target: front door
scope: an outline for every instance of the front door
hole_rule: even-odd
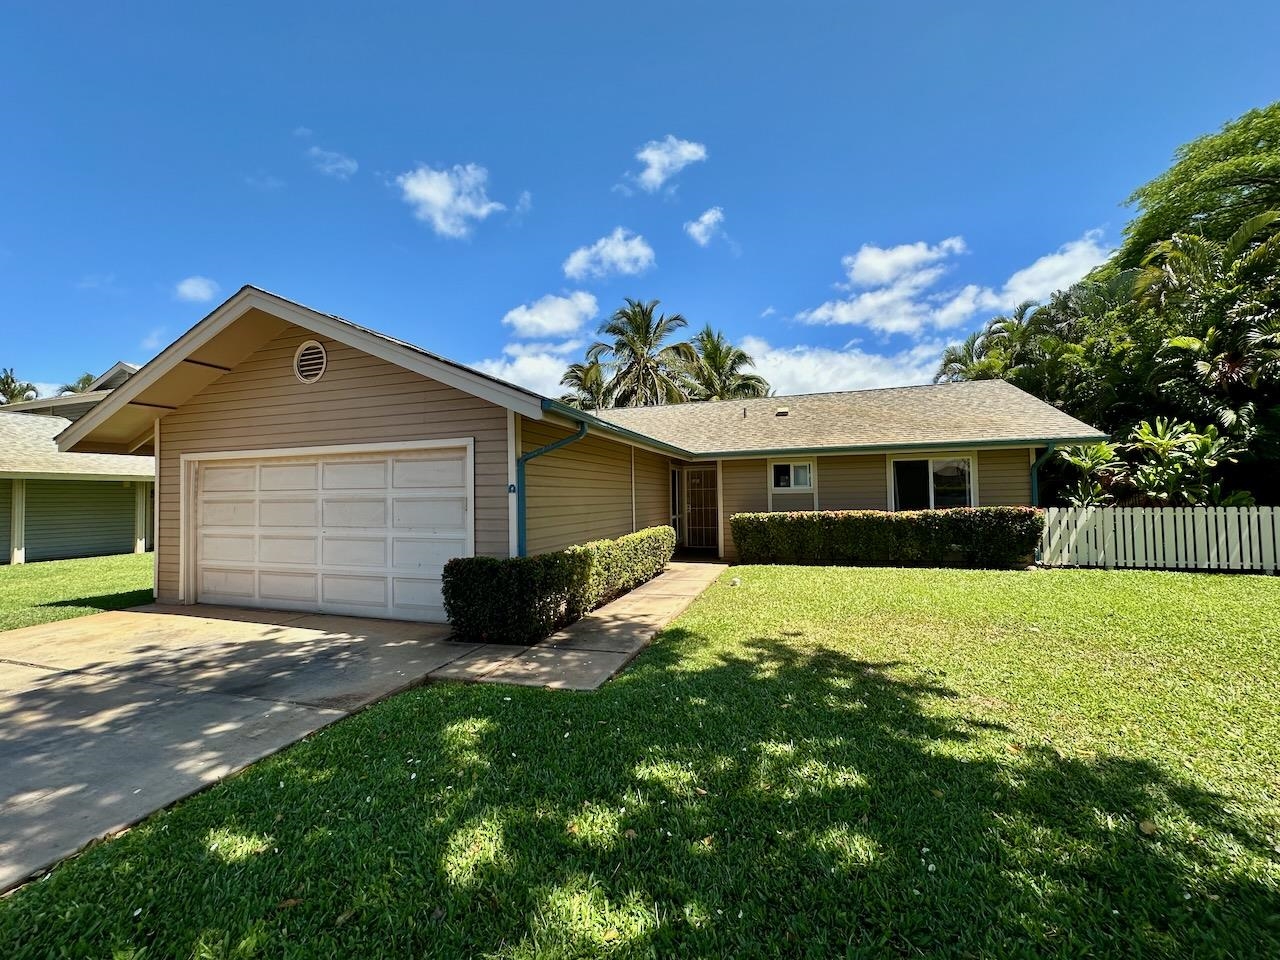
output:
[[[685,543],[690,549],[717,549],[719,545],[717,483],[717,471],[714,467],[689,467],[685,469],[687,492]]]

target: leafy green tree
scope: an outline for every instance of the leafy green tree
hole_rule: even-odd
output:
[[[35,399],[39,393],[33,383],[18,380],[15,376],[13,368],[4,368],[0,373],[0,404],[6,404]]]
[[[57,390],[57,395],[79,394],[88,392],[92,384],[96,379],[95,375],[89,372],[85,372],[73,381],[63,385]]]
[[[745,351],[729,342],[721,332],[715,331],[708,325],[692,338],[692,346],[696,356],[686,369],[690,400],[722,400],[755,398],[768,396],[770,389],[768,382],[758,374],[748,371],[753,365],[753,360]]]
[[[934,383],[974,380],[1003,379],[1008,371],[1003,355],[988,348],[986,329],[973,332],[960,343],[948,345],[944,350],[933,378]]]
[[[1172,168],[1136,190],[1127,201],[1140,210],[1125,230],[1125,240],[1113,264],[1119,268],[1138,266],[1151,246],[1178,233],[1196,234],[1212,240],[1225,240],[1240,224],[1265,211],[1280,209],[1280,102],[1247,113],[1225,125],[1219,132],[1203,136],[1177,149]]]
[[[627,298],[624,305],[598,328],[602,338],[589,349],[586,360],[603,363],[610,373],[611,390],[615,406],[642,406],[679,403],[686,401],[685,384],[686,371],[697,358],[692,346],[686,341],[671,342],[673,337],[688,324],[680,314],[657,314],[658,300],[643,302]]]
[[[561,385],[569,388],[570,392],[561,397],[563,403],[585,410],[596,410],[605,409],[613,405],[612,383],[604,366],[598,358],[582,363],[572,363],[561,380]]]

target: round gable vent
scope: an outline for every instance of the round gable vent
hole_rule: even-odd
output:
[[[294,371],[299,380],[305,383],[313,383],[319,380],[326,370],[327,364],[327,354],[323,345],[316,341],[310,340],[300,345],[295,354],[294,361]]]

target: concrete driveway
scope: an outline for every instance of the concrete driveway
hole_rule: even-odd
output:
[[[276,613],[216,607],[156,605],[0,633],[0,891],[10,888],[84,846],[370,703],[422,680],[429,673],[477,649],[474,645],[448,642],[446,626],[307,614]]]

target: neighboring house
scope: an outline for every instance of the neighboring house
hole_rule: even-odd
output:
[[[144,551],[151,546],[153,465],[151,457],[59,452],[56,436],[72,424],[68,418],[7,412],[8,407],[0,409],[0,563],[15,563]]]
[[[157,597],[163,601],[215,603],[441,621],[440,581],[443,563],[453,556],[536,553],[657,524],[676,523],[682,544],[732,559],[735,555],[728,519],[734,512],[1032,503],[1036,455],[1054,444],[1100,440],[1105,435],[1001,381],[585,413],[337,317],[320,313],[253,287],[244,287],[58,437],[63,451],[156,454],[158,469]]]
[[[71,421],[76,421],[141,368],[137,365],[119,361],[102,375],[92,382],[84,393],[70,393],[58,396],[18,402],[0,406],[0,412],[18,412],[66,418]]]

